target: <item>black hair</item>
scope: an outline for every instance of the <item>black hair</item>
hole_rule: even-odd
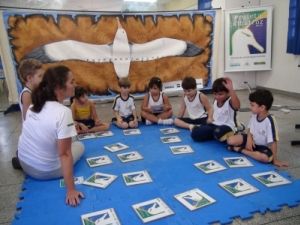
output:
[[[32,96],[32,102],[33,104],[32,111],[37,112],[37,113],[41,111],[47,100],[48,101],[57,101],[57,98],[55,94],[55,90],[58,88],[64,88],[66,87],[66,83],[68,79],[69,68],[65,66],[54,66],[56,67],[51,67],[47,69],[44,75],[42,80],[36,89],[33,91]]]
[[[249,97],[249,101],[258,104],[260,106],[264,105],[266,108],[266,110],[269,110],[271,107],[273,103],[273,97],[272,93],[268,90],[264,89],[257,89],[257,90],[251,93],[250,93]]]
[[[158,77],[152,77],[149,82],[148,86],[149,90],[151,87],[152,89],[155,84],[161,91],[162,89],[162,82],[160,78]]]
[[[213,93],[224,92],[228,93],[229,92],[227,88],[224,85],[225,82],[226,84],[226,79],[222,78],[220,78],[216,79],[213,83],[212,87],[212,91]]]
[[[191,77],[187,76],[189,77],[185,77],[182,82],[182,88],[186,90],[191,89],[196,89],[197,86],[195,78]]]
[[[78,99],[83,96],[88,94],[87,90],[80,86],[76,86],[75,89],[75,93],[74,97],[77,99]]]

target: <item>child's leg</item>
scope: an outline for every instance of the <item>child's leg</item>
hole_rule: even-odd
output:
[[[96,125],[88,130],[90,131],[88,132],[94,133],[92,132],[107,131],[109,129],[110,125],[109,123],[102,123],[98,125]]]
[[[137,128],[138,126],[138,122],[133,120],[129,122],[129,127],[132,128]]]
[[[234,135],[228,138],[227,140],[227,144],[230,146],[234,147],[245,146],[245,144],[243,145],[244,141],[244,135],[247,135],[245,134],[238,134]]]
[[[244,149],[243,148],[242,153],[250,157],[255,159],[256,160],[264,163],[268,163],[272,162],[273,158],[273,154],[271,150],[266,146],[258,145],[257,144],[253,150],[254,151],[250,151],[246,149]]]
[[[229,137],[234,135],[234,131],[228,126],[226,125],[222,125],[220,126],[216,126],[214,130],[214,135],[215,139],[216,139],[222,142],[226,141]]]
[[[144,119],[149,121],[153,123],[157,123],[159,118],[152,113],[150,113],[145,111],[141,111],[141,115],[143,119],[144,117]]]
[[[207,124],[209,125],[204,125],[199,127],[195,126],[192,131],[191,134],[192,139],[195,141],[200,142],[204,141],[211,140],[215,137],[213,135],[214,131],[214,127],[216,127],[212,124]]]
[[[183,119],[185,118],[175,118],[174,121],[174,125],[175,125],[182,128],[189,129],[189,126],[192,124],[185,122]]]

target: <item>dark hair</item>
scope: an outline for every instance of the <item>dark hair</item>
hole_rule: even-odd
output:
[[[44,75],[42,80],[36,89],[33,91],[32,96],[32,102],[33,104],[32,111],[36,112],[40,112],[47,100],[48,101],[57,101],[57,98],[55,94],[55,89],[58,88],[64,88],[66,87],[66,83],[68,78],[69,68],[65,66],[54,66],[56,67],[51,67],[47,69]]]
[[[19,76],[23,84],[27,82],[28,76],[34,75],[37,70],[42,68],[42,64],[39,60],[33,59],[29,58],[31,59],[26,59],[21,61],[18,70]]]
[[[118,81],[119,88],[120,87],[130,87],[131,85],[131,84],[128,78],[120,78]]]
[[[187,76],[189,77],[185,77],[182,82],[182,88],[186,90],[191,89],[196,89],[197,86],[195,78],[191,77]]]
[[[152,89],[155,84],[161,91],[162,89],[162,82],[160,78],[158,77],[152,77],[150,80],[149,84],[148,85],[149,90],[151,87]]]
[[[226,84],[226,79],[222,78],[220,78],[216,79],[213,83],[212,87],[212,91],[213,93],[224,92],[228,93],[229,92],[227,88],[224,85],[225,82]]]
[[[266,110],[269,110],[271,108],[273,101],[273,97],[272,93],[268,90],[264,89],[257,89],[257,90],[251,93],[250,93],[249,97],[249,101],[258,104],[260,106],[264,105],[266,108]]]
[[[74,97],[77,99],[78,99],[83,96],[88,94],[87,90],[80,86],[76,86],[78,87],[75,87],[75,93]]]

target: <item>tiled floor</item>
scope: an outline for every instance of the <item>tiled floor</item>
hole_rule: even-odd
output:
[[[21,120],[20,113],[16,112],[3,115],[3,111],[8,105],[7,101],[2,91],[0,94],[0,168],[1,173],[0,180],[0,225],[6,225],[10,224],[16,211],[15,207],[23,180],[23,175],[21,171],[14,170],[11,165],[11,159],[15,154],[17,147],[18,137],[21,130]],[[279,158],[288,161],[290,165],[287,171],[296,178],[300,179],[300,146],[294,147],[290,146],[290,141],[294,139],[300,139],[300,131],[295,130],[295,123],[300,123],[300,102],[297,97],[292,97],[281,94],[275,94],[274,110],[271,111],[276,117],[279,128],[280,142],[279,147]],[[233,224],[256,224],[272,224],[277,225],[300,224],[300,206],[291,209],[291,208],[284,207],[280,212],[274,213],[267,213],[264,215],[256,214],[251,220],[243,221],[238,219],[234,220]],[[245,112],[248,106],[248,91],[237,91],[242,104],[242,110],[239,114],[240,121],[246,124],[250,115],[250,112]],[[97,104],[97,111],[103,121],[109,121],[111,117],[111,109],[112,103]],[[170,99],[176,115],[179,105],[179,97],[172,97]],[[288,106],[295,109],[287,113],[281,111],[279,105]],[[139,110],[141,101],[137,99],[136,103]],[[211,101],[213,96],[209,95]]]

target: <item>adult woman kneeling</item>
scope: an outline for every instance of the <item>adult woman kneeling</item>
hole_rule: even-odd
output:
[[[48,69],[45,73],[43,79],[39,85],[32,93],[32,105],[27,112],[21,135],[19,139],[18,150],[18,156],[24,172],[34,178],[43,180],[48,179],[55,179],[63,176],[66,186],[67,191],[66,196],[66,203],[72,206],[78,205],[83,194],[75,189],[73,177],[73,163],[75,164],[83,154],[84,150],[84,146],[79,142],[72,142],[72,137],[77,135],[72,116],[71,110],[67,107],[63,105],[63,100],[74,95],[75,82],[71,71],[66,66],[57,66]]]

